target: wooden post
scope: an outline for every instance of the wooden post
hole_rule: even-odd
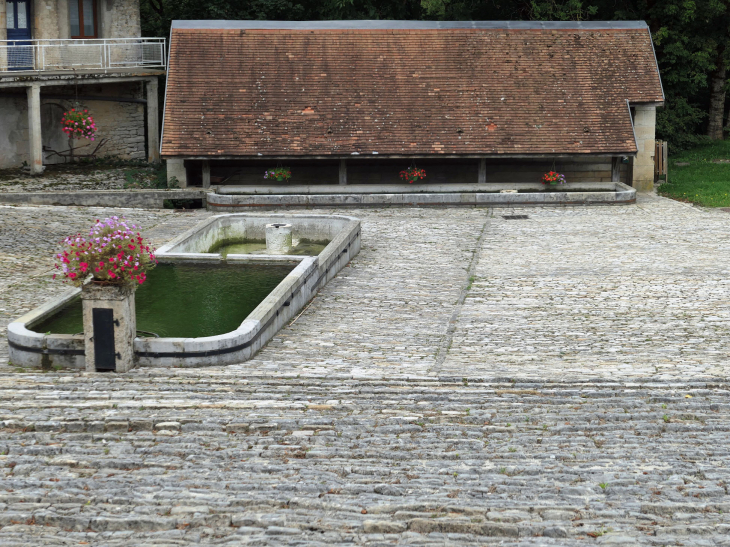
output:
[[[202,165],[202,182],[203,188],[209,188],[211,180],[210,173],[210,164],[209,160],[203,160]]]
[[[479,160],[478,177],[478,184],[482,184],[486,183],[486,158],[485,160],[484,158]]]
[[[665,177],[665,181],[668,182],[668,156],[667,158],[668,147],[666,141],[656,140],[655,143],[654,166],[655,166],[654,175],[655,183],[659,178],[659,176],[664,175]]]
[[[611,182],[620,182],[620,175],[621,157],[614,156],[612,159],[611,178]]]
[[[347,185],[347,168],[346,161],[345,159],[341,159],[339,165],[339,184],[342,185]]]

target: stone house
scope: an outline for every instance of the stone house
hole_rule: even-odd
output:
[[[139,0],[6,0],[0,3],[0,156],[0,168],[16,167],[27,161],[32,173],[41,173],[45,164],[65,162],[70,140],[62,131],[61,119],[64,112],[75,107],[88,109],[96,122],[99,137],[94,143],[84,140],[75,141],[75,154],[82,155],[90,153],[101,143],[96,155],[159,161],[158,77],[165,74],[165,39],[141,37]]]
[[[297,184],[399,183],[398,172],[410,165],[427,168],[428,182],[539,182],[542,173],[552,168],[565,173],[569,182],[626,182],[643,191],[652,187],[656,108],[663,105],[664,96],[649,29],[644,22],[454,22],[364,21],[281,22],[265,21],[175,21],[172,28],[161,154],[168,164],[168,173],[185,185],[262,185],[264,169],[289,165]]]

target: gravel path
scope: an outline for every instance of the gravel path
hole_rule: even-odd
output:
[[[501,210],[447,209],[347,210],[363,220],[363,248],[359,256],[319,293],[309,308],[248,363],[207,369],[138,369],[126,375],[15,372],[7,363],[6,341],[0,347],[0,545],[586,545],[730,545],[729,386],[726,373],[730,288],[727,281],[729,214],[702,210],[646,195],[633,207]],[[100,216],[122,212],[77,208],[2,208],[0,217],[0,326],[65,288],[48,280],[48,257],[56,240]],[[126,211],[127,217],[141,224],[159,245],[207,216],[208,212]],[[507,220],[510,215],[528,215],[529,219]]]

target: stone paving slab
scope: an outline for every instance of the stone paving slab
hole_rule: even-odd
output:
[[[305,311],[248,363],[207,369],[138,369],[127,375],[18,372],[0,364],[0,545],[589,545],[730,545],[728,442],[730,384],[723,364],[727,361],[727,213],[695,209],[661,198],[642,196],[637,206],[623,208],[347,210],[364,221],[362,253],[320,292]],[[48,281],[51,242],[115,210],[7,206],[0,213],[0,321],[7,321],[65,288]],[[208,212],[126,211],[126,215],[142,225],[158,245],[208,216]],[[7,359],[5,340],[0,341],[0,361]],[[501,217],[525,214],[527,220],[506,220]]]

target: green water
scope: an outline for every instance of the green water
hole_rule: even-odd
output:
[[[162,337],[202,337],[222,334],[235,330],[242,322],[294,267],[289,265],[161,264],[148,273],[147,281],[136,290],[136,304],[137,330],[155,333]],[[77,298],[57,313],[31,329],[40,333],[73,334],[83,332],[81,300]]]
[[[266,245],[265,240],[227,240],[218,242],[209,249],[208,253],[220,253],[223,258],[230,254],[266,254]],[[316,256],[324,249],[329,242],[327,241],[315,241],[303,240],[297,245],[291,248],[287,255],[306,256]]]

